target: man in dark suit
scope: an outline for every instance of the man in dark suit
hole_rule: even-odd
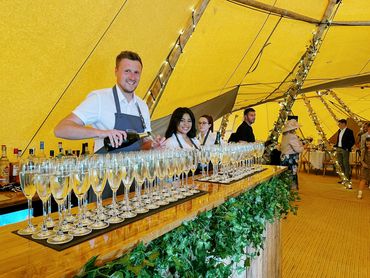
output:
[[[350,173],[349,156],[352,148],[355,143],[355,140],[354,135],[352,130],[347,127],[347,122],[345,119],[341,119],[338,123],[340,129],[339,129],[337,138],[337,142],[335,146],[336,148],[337,146],[337,158],[338,162],[342,168],[347,179],[350,179]],[[351,189],[350,185],[348,188]]]
[[[255,138],[252,127],[251,125],[255,122],[256,114],[255,110],[252,108],[246,108],[244,112],[244,120],[240,126],[238,128],[234,136],[234,142],[255,142]]]

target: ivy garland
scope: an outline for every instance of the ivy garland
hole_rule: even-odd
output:
[[[117,259],[102,266],[95,266],[96,256],[90,259],[77,277],[111,277],[116,278],[125,277],[230,277],[233,271],[241,271],[250,265],[251,259],[258,255],[263,246],[265,225],[267,221],[272,222],[285,216],[290,212],[296,214],[297,208],[293,203],[299,198],[296,192],[288,191],[291,180],[289,174],[283,173],[235,198],[231,198],[223,204],[211,210],[199,214],[194,220],[185,222],[180,226],[147,244],[140,243],[130,252]]]

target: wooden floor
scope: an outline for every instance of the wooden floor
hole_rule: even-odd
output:
[[[353,190],[347,190],[337,183],[338,178],[333,176],[326,176],[311,174],[299,173],[300,191],[301,201],[297,203],[299,207],[297,216],[289,215],[287,219],[282,221],[282,278],[315,277],[370,277],[370,190],[365,188],[362,201],[356,198],[357,194],[358,181],[354,179]]]

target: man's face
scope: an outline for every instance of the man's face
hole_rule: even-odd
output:
[[[122,59],[119,64],[117,68],[116,66],[115,73],[117,80],[117,82],[123,91],[127,93],[133,93],[137,87],[139,83],[141,75],[142,67],[139,61],[135,61],[127,59]]]
[[[338,125],[340,129],[344,129],[346,126],[346,124],[344,123],[339,122]]]
[[[244,116],[244,120],[250,124],[250,125],[254,123],[255,121],[256,116],[256,112],[250,111],[252,112],[248,112],[248,114]]]

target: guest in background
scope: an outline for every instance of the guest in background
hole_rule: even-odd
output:
[[[298,174],[297,176],[298,168],[299,155],[304,149],[302,142],[296,134],[296,130],[301,127],[295,119],[288,120],[283,130],[283,134],[281,144],[281,165],[287,166],[292,175],[293,179],[292,183],[291,188],[295,188],[298,189]]]
[[[214,130],[213,120],[212,116],[208,115],[203,115],[199,118],[198,123],[198,133],[197,138],[202,146],[205,146],[214,145],[216,142],[217,135],[213,132]],[[221,139],[220,142],[221,144]]]
[[[361,156],[361,160],[360,160],[362,168],[361,169],[361,174],[359,188],[357,198],[361,199],[362,197],[362,192],[365,187],[366,183],[368,183],[369,185],[370,179],[370,168],[369,170],[370,164],[370,137],[365,138],[365,149],[362,151]]]
[[[352,148],[355,143],[355,140],[354,135],[352,130],[347,127],[347,121],[344,119],[342,119],[338,121],[339,128],[340,128],[338,132],[337,142],[335,146],[337,148],[336,153],[337,151],[337,159],[347,179],[350,179],[350,171],[349,156]],[[349,184],[348,189],[351,189],[351,186]],[[341,183],[344,181],[340,181],[337,183]]]
[[[172,115],[170,120],[169,125],[165,134],[166,140],[164,143],[164,147],[172,149],[199,149],[200,145],[199,141],[196,137],[195,118],[193,112],[188,108],[184,107],[180,107],[175,110]]]
[[[366,146],[365,147],[365,142],[367,138],[370,138],[370,122],[366,123],[363,127],[363,134],[361,136],[360,145],[360,149],[362,153],[365,150]]]
[[[246,108],[244,112],[244,120],[240,126],[238,128],[235,134],[234,141],[237,142],[255,142],[255,137],[253,132],[252,125],[255,122],[256,114],[255,110],[252,108]]]

